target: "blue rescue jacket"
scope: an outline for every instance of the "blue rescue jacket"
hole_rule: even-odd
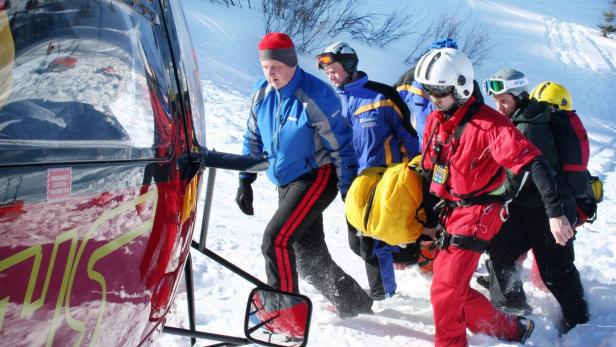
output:
[[[427,117],[435,108],[431,102],[429,96],[421,84],[413,80],[410,84],[405,84],[399,85],[396,89],[405,103],[406,103],[410,111],[410,120],[412,125],[416,130],[419,136],[419,143],[421,147],[422,139]]]
[[[274,89],[264,78],[258,79],[252,94],[250,116],[247,123],[247,130],[244,137],[243,153],[255,155],[268,154],[270,166],[267,171],[268,178],[278,186],[286,185],[299,177],[320,167],[331,163],[335,166],[338,179],[338,189],[345,194],[356,174],[356,163],[352,145],[352,131],[350,126],[342,115],[340,102],[333,90],[329,85],[298,67],[294,75],[287,85],[279,90]],[[240,173],[240,178],[252,182],[257,176],[253,174]]]
[[[357,157],[359,174],[368,167],[385,167],[393,163],[402,163],[403,156],[412,157],[419,153],[419,148],[417,134],[408,121],[408,109],[400,97],[392,87],[368,80],[368,76],[364,72],[359,72],[360,76],[357,80],[347,83],[341,88],[336,88],[342,100],[342,112],[353,127],[353,145]]]

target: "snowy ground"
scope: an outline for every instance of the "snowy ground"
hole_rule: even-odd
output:
[[[532,86],[543,80],[555,80],[567,85],[574,97],[574,105],[589,131],[591,142],[591,170],[605,181],[605,200],[599,207],[599,221],[580,229],[576,243],[576,264],[582,276],[592,317],[589,324],[577,327],[560,339],[554,325],[560,318],[559,306],[551,295],[536,288],[530,283],[530,256],[522,272],[529,303],[534,309],[535,331],[527,345],[540,346],[616,346],[616,191],[616,120],[613,103],[616,80],[616,41],[601,37],[595,25],[602,20],[601,11],[607,9],[608,1],[542,0],[533,2],[512,0],[506,2],[485,0],[443,1],[418,0],[412,2],[412,10],[424,25],[445,11],[462,13],[470,20],[479,20],[490,25],[493,48],[490,55],[476,71],[476,80],[483,80],[496,71],[506,67],[513,67],[525,72]],[[212,5],[206,0],[187,0],[183,3],[200,65],[207,117],[208,148],[239,153],[247,115],[251,86],[260,74],[256,46],[263,33],[263,17],[260,11]],[[315,304],[309,341],[310,346],[433,346],[434,325],[429,297],[430,278],[423,275],[415,268],[397,271],[398,293],[394,298],[374,304],[375,315],[342,320],[323,308],[324,298],[310,285],[301,281],[301,292],[309,296]],[[233,172],[218,171],[207,246],[259,278],[265,279],[263,261],[260,250],[261,235],[277,201],[274,186],[261,174],[255,185],[255,217],[244,216],[234,204],[237,176]],[[194,260],[198,328],[205,331],[241,336],[245,301],[252,285],[197,253]],[[360,55],[360,67],[374,80],[391,83],[408,68],[402,63],[408,52],[404,48],[413,45],[416,37],[410,36],[386,50],[370,47],[348,40]],[[325,213],[327,243],[335,260],[367,289],[367,282],[362,261],[349,250],[342,202],[338,198]],[[170,321],[174,324],[187,326],[184,294],[179,293]],[[487,336],[479,335],[468,338],[471,346],[512,346]],[[411,6],[373,0],[366,3],[377,11],[395,6],[402,11],[411,11]],[[158,343],[162,346],[190,344],[187,339],[163,335]],[[312,56],[302,56],[299,65],[322,78],[322,73],[316,70]],[[482,265],[478,272],[486,272]]]

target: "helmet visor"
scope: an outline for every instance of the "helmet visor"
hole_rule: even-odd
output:
[[[453,95],[455,88],[454,86],[450,85],[438,85],[422,84],[423,87],[429,95],[434,97],[441,98],[446,96]]]
[[[317,64],[317,65],[319,69],[324,69],[324,67],[329,65],[335,62],[336,61],[334,55],[331,53],[323,53],[316,56]]]
[[[483,86],[484,92],[488,95],[497,95],[505,93],[514,88],[518,88],[527,86],[528,82],[526,78],[524,78],[514,80],[496,79],[488,79],[483,82]]]

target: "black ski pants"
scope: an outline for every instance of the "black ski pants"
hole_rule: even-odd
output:
[[[336,308],[341,316],[354,316],[360,313],[369,313],[373,301],[354,279],[343,271],[332,259],[325,242],[322,213],[330,204],[337,195],[337,179],[332,165],[327,165],[300,177],[291,183],[278,188],[279,205],[265,230],[262,243],[262,252],[265,258],[268,285],[284,292],[298,293],[298,274],[321,292]]]
[[[532,249],[543,281],[560,304],[565,323],[572,325],[588,322],[588,309],[579,273],[574,264],[574,255],[573,238],[564,246],[557,245],[549,228],[549,221],[544,209],[540,208],[526,208],[511,203],[509,207],[510,217],[503,225],[499,233],[492,239],[488,251],[490,258],[490,296],[495,306],[516,306],[526,301],[521,281],[516,272],[515,261],[523,254]]]

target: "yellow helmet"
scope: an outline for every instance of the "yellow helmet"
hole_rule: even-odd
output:
[[[571,93],[562,85],[558,83],[551,81],[545,81],[538,84],[530,93],[530,97],[535,99],[539,101],[544,101],[554,105],[560,109],[569,111],[573,109]]]

